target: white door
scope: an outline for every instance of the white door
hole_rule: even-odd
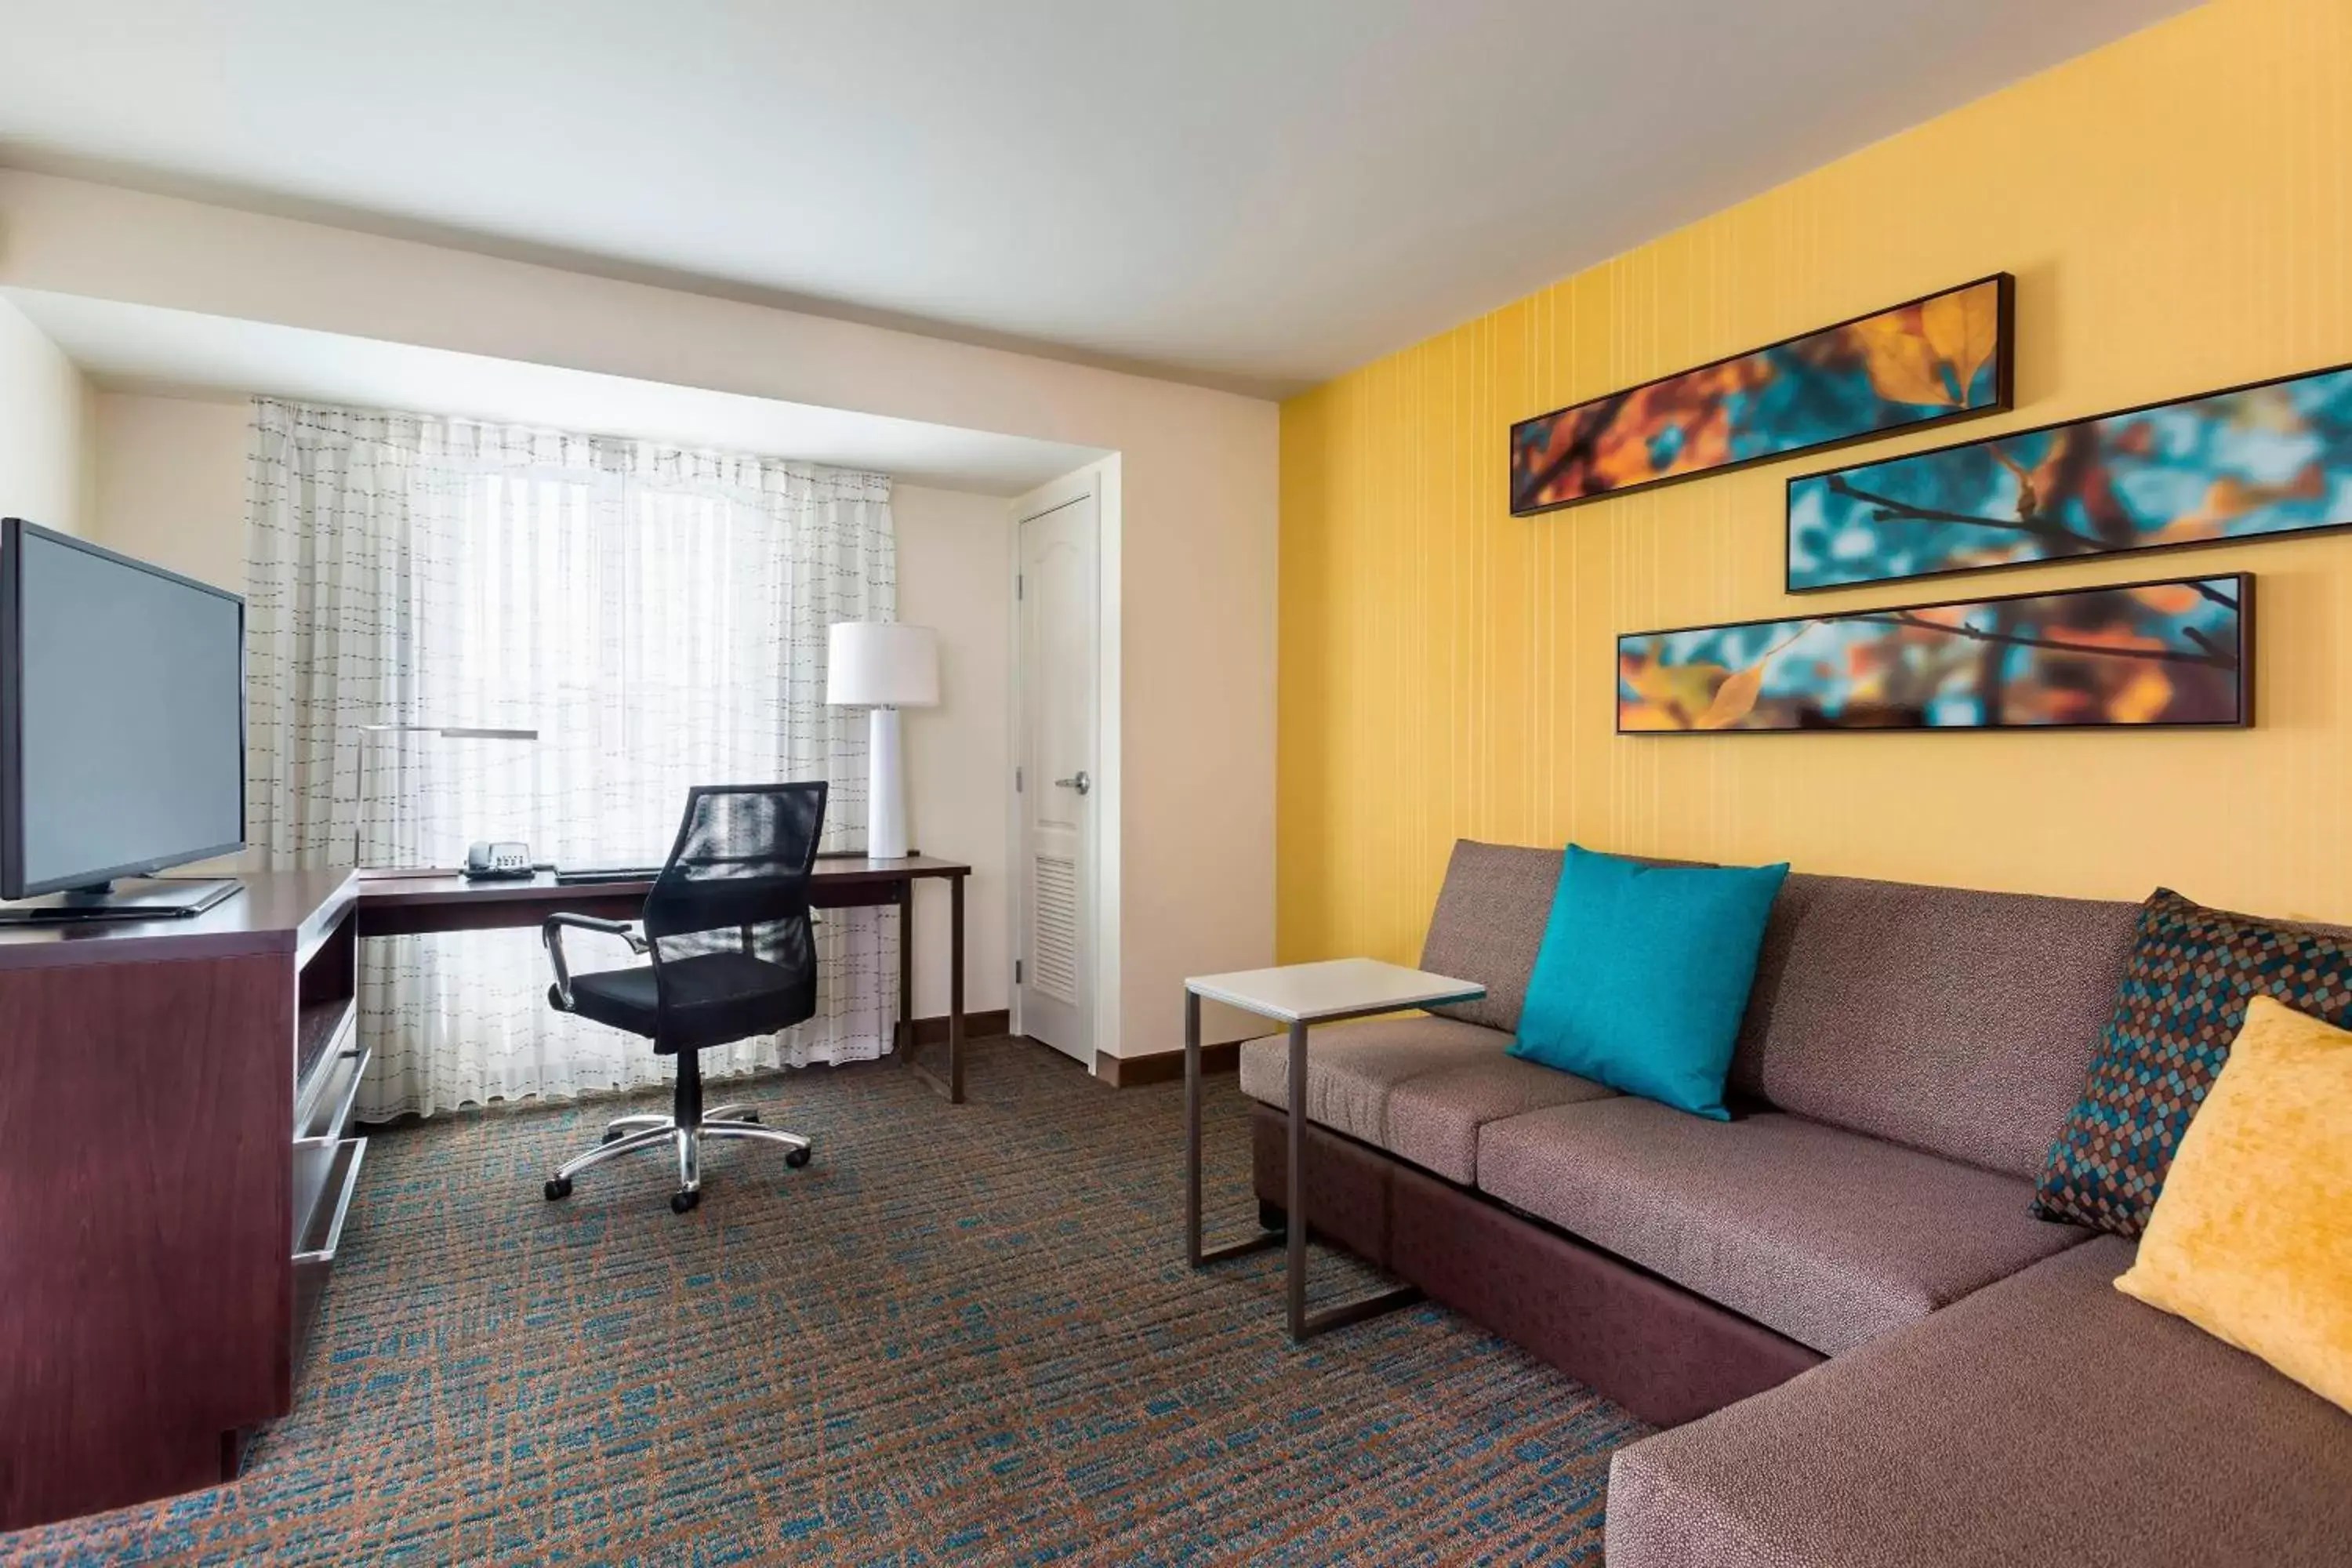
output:
[[[1090,494],[1021,522],[1018,587],[1020,729],[1016,749],[1020,903],[1015,992],[1020,1030],[1091,1066],[1093,1059],[1093,935],[1097,637],[1096,500]]]

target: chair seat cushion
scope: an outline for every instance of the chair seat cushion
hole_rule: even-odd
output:
[[[1475,1177],[1478,1129],[1486,1122],[1544,1108],[1610,1096],[1613,1091],[1588,1080],[1507,1056],[1508,1035],[1447,1017],[1416,1016],[1335,1025],[1309,1032],[1307,1106],[1308,1121],[1357,1139],[1463,1185]],[[1286,1037],[1275,1037],[1244,1042],[1240,1054],[1241,1088],[1247,1096],[1277,1109],[1288,1109]]]
[[[2352,1534],[2352,1418],[2242,1352],[2113,1289],[2133,1259],[2130,1244],[2103,1236],[1990,1287],[1944,1311],[1698,1421],[1620,1449],[1612,1462],[1605,1547],[1610,1568],[1938,1568],[1955,1564],[2065,1564],[2086,1568],[2195,1563],[2306,1568],[2342,1563]]]
[[[572,979],[573,1011],[582,1016],[656,1040],[657,1049],[671,1052],[698,1048],[776,1031],[811,1016],[814,1009],[814,978],[738,951],[722,951],[666,961],[660,972],[670,991],[668,1018],[659,1021],[654,969],[643,966],[590,973]]]
[[[1487,1194],[1831,1356],[1917,1319],[2087,1237],[2087,1231],[2032,1217],[2032,1184],[1786,1114],[1766,1112],[1719,1123],[1625,1097],[1491,1121],[1480,1130],[1476,1184]]]

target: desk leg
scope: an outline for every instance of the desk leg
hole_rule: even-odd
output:
[[[895,900],[900,917],[900,951],[898,967],[898,1016],[897,1030],[902,1042],[901,1047],[911,1059],[917,1047],[915,1016],[912,1010],[913,882],[910,878],[898,884]]]
[[[964,1104],[963,1072],[964,1017],[964,954],[963,879],[950,878],[951,906],[950,1009],[948,1028],[946,1077],[942,1078],[919,1059],[922,1045],[911,1005],[914,878],[906,879],[899,885],[896,900],[901,921],[900,973],[900,1020],[898,1036],[906,1065],[924,1083],[952,1104]]]
[[[965,983],[965,879],[958,875],[950,879],[950,931],[949,1039],[949,1099],[951,1105],[964,1103]]]

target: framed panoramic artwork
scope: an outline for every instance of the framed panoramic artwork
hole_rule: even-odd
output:
[[[1617,730],[1621,733],[1830,730],[1955,731],[2118,727],[2242,726],[2252,722],[2252,577],[2238,574],[1620,636],[1617,651]]]
[[[1513,515],[1527,516],[1776,458],[1838,446],[1875,435],[2005,410],[2011,406],[2013,279],[2001,273],[1524,421],[1511,427],[1509,495]]]
[[[2176,548],[2352,526],[2352,366],[2342,366],[2030,429],[1789,480],[1787,506],[1787,586],[1793,592],[1917,578],[2133,551]]]

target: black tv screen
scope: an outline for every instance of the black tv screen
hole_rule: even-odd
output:
[[[244,841],[244,602],[241,597],[13,518],[0,523],[0,899],[85,888],[236,851]]]

